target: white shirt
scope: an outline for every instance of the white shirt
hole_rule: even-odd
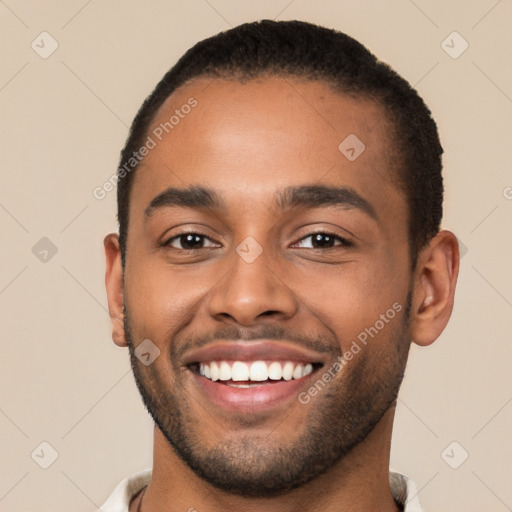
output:
[[[118,485],[105,503],[101,507],[101,512],[129,512],[129,505],[131,500],[142,488],[148,484],[151,477],[152,469],[146,469],[133,474],[124,480]],[[401,474],[390,470],[390,484],[392,494],[395,500],[404,507],[404,512],[421,512],[422,510],[417,494],[417,490],[413,481]]]

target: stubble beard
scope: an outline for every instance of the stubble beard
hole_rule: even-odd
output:
[[[158,427],[181,460],[200,477],[213,486],[228,493],[248,497],[268,497],[282,495],[307,483],[326,472],[342,460],[358,445],[364,441],[395,401],[403,378],[410,345],[409,328],[410,294],[399,326],[390,333],[396,353],[390,354],[383,369],[368,368],[364,362],[337,379],[333,379],[310,403],[304,411],[304,429],[284,445],[282,438],[289,440],[290,436],[284,437],[278,429],[264,435],[257,434],[245,425],[232,423],[238,435],[227,436],[213,447],[207,446],[201,432],[209,430],[204,421],[213,421],[210,414],[205,414],[202,421],[193,416],[189,394],[182,385],[183,375],[176,371],[174,384],[171,390],[153,366],[144,367],[135,355],[128,312],[125,308],[125,330],[134,377],[145,406]],[[319,369],[318,380],[327,368]],[[286,412],[280,424],[286,424]]]

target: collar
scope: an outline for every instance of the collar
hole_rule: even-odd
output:
[[[129,505],[132,498],[144,487],[149,483],[152,472],[151,467],[135,473],[121,481],[107,500],[101,507],[102,512],[129,512]],[[389,477],[392,495],[398,505],[402,506],[404,512],[423,512],[418,497],[418,491],[413,481],[404,475],[390,469]]]

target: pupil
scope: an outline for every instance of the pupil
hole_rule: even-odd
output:
[[[187,235],[182,235],[180,240],[182,247],[187,248],[201,248],[202,244],[202,237],[199,235],[189,234],[185,234]]]
[[[315,234],[313,237],[313,246],[316,247],[332,247],[333,237],[330,236],[325,234]]]

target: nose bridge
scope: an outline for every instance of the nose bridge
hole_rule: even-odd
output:
[[[231,269],[212,290],[209,303],[210,315],[215,316],[229,316],[241,324],[248,325],[254,322],[260,315],[272,313],[282,317],[290,317],[295,313],[296,303],[292,290],[282,281],[278,274],[278,265],[270,265],[270,250],[265,250],[254,238],[248,237],[238,246],[231,256],[229,264]]]

